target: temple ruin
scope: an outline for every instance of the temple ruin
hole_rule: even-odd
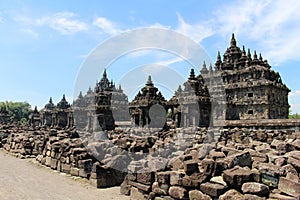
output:
[[[246,53],[244,45],[242,48],[238,47],[233,33],[230,43],[230,45],[223,54],[223,60],[219,51],[214,67],[210,64],[208,69],[205,62],[200,70],[201,74],[196,75],[194,69],[191,69],[190,74],[187,81],[175,91],[174,95],[170,100],[166,100],[154,85],[150,75],[146,84],[130,103],[128,97],[122,90],[121,85],[117,88],[112,80],[108,79],[106,70],[104,70],[102,78],[96,84],[94,91],[90,88],[84,96],[81,91],[79,96],[73,103],[72,110],[64,98],[55,106],[51,99],[40,112],[40,125],[45,126],[55,126],[62,127],[71,126],[75,122],[77,128],[90,131],[111,130],[115,128],[117,122],[131,122],[131,127],[155,127],[159,125],[155,122],[164,122],[158,126],[163,127],[167,126],[167,121],[171,121],[168,126],[177,127],[207,127],[214,124],[215,121],[226,120],[282,119],[287,119],[289,107],[288,98],[289,88],[283,83],[279,73],[272,70],[267,60],[263,60],[262,55],[257,55],[255,50],[252,57],[249,48]],[[155,114],[150,116],[151,112]],[[31,123],[37,124],[37,121]]]

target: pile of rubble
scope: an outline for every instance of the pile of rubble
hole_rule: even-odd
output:
[[[202,199],[296,199],[300,196],[300,133],[289,130],[271,130],[229,129],[208,129],[204,128],[174,129],[162,131],[152,129],[126,130],[117,129],[109,132],[104,131],[91,134],[78,132],[74,129],[49,129],[26,127],[11,124],[0,126],[0,140],[2,148],[22,158],[33,157],[42,164],[54,170],[88,179],[90,183],[99,188],[121,185],[121,194],[130,195],[131,199],[152,199],[156,200],[187,199],[193,200]]]
[[[297,199],[300,195],[300,134],[293,131],[233,129],[229,130],[221,130],[218,142],[209,141],[209,138],[204,139],[207,143],[194,144],[194,147],[188,148],[180,154],[180,151],[175,152],[164,162],[153,162],[153,156],[133,164],[139,167],[138,171],[133,173],[129,172],[121,186],[121,191],[123,194],[130,195],[132,199],[153,199],[157,200],[168,199],[214,199],[218,197],[221,199]],[[160,166],[161,170],[155,171],[158,168],[153,168],[153,163]],[[206,130],[201,130],[196,135],[201,135]],[[208,133],[205,135],[212,135]]]

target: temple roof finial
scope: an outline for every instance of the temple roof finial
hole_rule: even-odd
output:
[[[194,79],[195,77],[194,69],[192,68],[190,72],[189,80],[190,79]],[[205,66],[205,61],[204,64]]]
[[[245,46],[243,44],[242,52],[242,56],[246,56]]]
[[[53,103],[52,98],[53,97],[50,97],[49,102],[50,103],[52,104]]]
[[[259,55],[259,60],[262,61],[263,61],[263,59],[261,53]]]
[[[151,80],[151,75],[149,75],[148,78],[146,85],[153,85],[152,78]]]
[[[105,68],[103,73],[103,77],[106,78],[107,78],[106,68]]]
[[[255,49],[253,57],[255,59],[253,60],[257,60],[257,56],[256,51]]]
[[[236,47],[236,42],[235,37],[233,32],[232,35],[232,36],[230,44],[231,47]]]
[[[251,53],[249,47],[248,50],[247,56],[250,60],[251,58]]]

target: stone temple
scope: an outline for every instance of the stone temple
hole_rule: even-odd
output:
[[[196,75],[194,69],[191,69],[190,74],[187,81],[175,91],[174,95],[170,100],[166,100],[154,85],[150,75],[145,85],[132,101],[128,103],[128,98],[120,86],[117,88],[112,80],[110,82],[105,69],[100,81],[96,83],[94,90],[90,88],[85,95],[80,94],[73,104],[72,109],[64,97],[56,106],[52,103],[52,98],[40,112],[41,125],[46,126],[70,127],[75,122],[77,128],[89,131],[110,130],[114,129],[119,122],[127,122],[133,127],[141,127],[150,128],[171,126],[175,128],[182,127],[207,127],[219,120],[234,120],[273,119],[287,119],[289,109],[288,98],[289,88],[283,83],[279,73],[272,70],[267,60],[263,60],[262,55],[254,51],[252,56],[249,48],[246,53],[244,45],[242,48],[238,47],[233,33],[230,43],[222,58],[219,51],[213,68],[211,63],[207,69],[206,62],[200,70],[201,74]],[[36,115],[34,119],[39,119]],[[34,125],[38,124],[35,120]]]
[[[228,120],[253,119],[283,119],[288,118],[289,109],[288,98],[288,94],[290,90],[282,81],[279,73],[272,70],[266,59],[264,61],[261,54],[257,55],[255,50],[252,58],[250,50],[249,48],[246,54],[245,47],[241,49],[237,46],[234,34],[232,34],[230,45],[225,52],[222,60],[219,51],[214,69],[210,66],[208,70],[204,64],[201,70],[202,75],[206,78],[206,83],[210,89],[210,94],[212,101],[217,99],[221,101],[225,99],[226,109],[215,111],[214,116],[220,116]],[[219,93],[223,90],[225,93]]]

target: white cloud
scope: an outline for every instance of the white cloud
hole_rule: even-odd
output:
[[[38,38],[39,36],[39,34],[34,31],[33,30],[28,28],[23,28],[25,29],[21,29],[21,31],[29,35],[33,38]]]
[[[18,22],[23,26],[37,27],[46,25],[64,35],[68,35],[76,33],[82,31],[88,30],[88,25],[82,21],[81,21],[75,18],[78,16],[74,13],[70,12],[59,12],[52,15],[46,16],[36,19],[31,18],[27,16],[24,16],[20,15],[15,17],[14,20]]]
[[[38,25],[40,22],[41,24],[45,23],[49,25],[52,28],[65,35],[72,34],[82,31],[84,31],[88,29],[87,25],[85,23],[75,19],[74,18],[76,15],[74,13],[70,12],[61,12],[54,14],[51,18],[47,17],[43,19],[37,21]]]
[[[175,30],[189,37],[197,42],[201,42],[203,39],[208,37],[214,34],[214,33],[213,29],[209,26],[209,24],[205,22],[201,22],[196,24],[190,24],[184,21],[183,17],[178,13],[177,15],[178,19],[178,25],[176,29]]]
[[[109,34],[114,35],[120,32],[121,30],[117,28],[117,25],[111,21],[106,18],[102,17],[98,17],[93,21],[93,25],[97,26],[99,28],[104,32]]]
[[[300,40],[299,36],[300,32],[300,24],[298,23],[300,16],[300,1],[294,0],[287,2],[283,0],[276,1],[266,0],[248,0],[246,1],[235,1],[229,5],[221,8],[215,12],[215,18],[212,22],[211,26],[216,30],[218,34],[228,37],[229,33],[235,32],[239,38],[245,38],[245,40],[252,42],[256,42],[258,47],[271,62],[277,65],[287,60],[300,60]]]
[[[300,90],[296,90],[290,93],[289,94],[290,97],[293,97],[300,96]]]

